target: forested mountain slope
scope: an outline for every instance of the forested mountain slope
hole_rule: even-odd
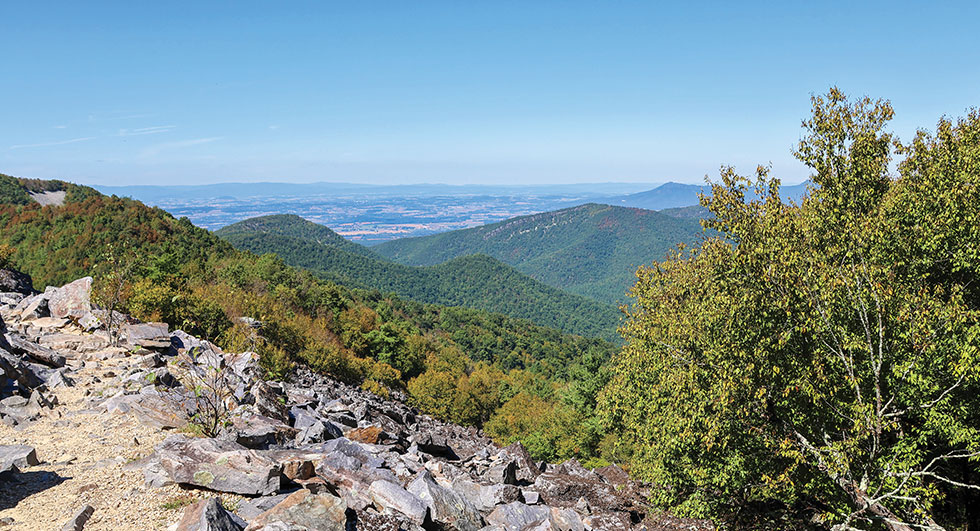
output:
[[[637,267],[661,259],[679,243],[692,243],[703,232],[698,220],[678,218],[647,210],[595,204],[587,204],[577,207],[520,217],[489,225],[417,238],[398,239],[375,246],[371,250],[401,263],[412,265],[433,265],[461,256],[483,253],[511,265],[520,271],[551,286],[611,304],[623,303],[628,288],[633,284]]]
[[[568,334],[496,313],[409,301],[374,290],[352,289],[318,279],[311,273],[290,267],[273,255],[258,256],[238,250],[211,233],[163,211],[129,199],[103,196],[91,189],[65,183],[10,178],[1,181],[3,194],[16,200],[0,204],[0,261],[33,275],[34,286],[58,285],[87,274],[95,277],[93,301],[101,306],[114,299],[118,308],[142,320],[158,320],[216,342],[225,349],[257,351],[267,372],[282,377],[298,363],[384,395],[389,388],[407,390],[412,403],[444,419],[480,426],[502,443],[525,439],[537,459],[595,458],[598,452],[596,435],[584,427],[594,425],[595,397],[607,374],[600,370],[615,349],[612,343]],[[67,192],[63,206],[44,206],[23,199],[26,192],[36,189]]]
[[[414,267],[391,262],[354,243],[347,241],[328,228],[292,215],[284,216],[267,216],[243,221],[218,230],[216,234],[238,248],[258,253],[276,253],[288,264],[315,272],[321,278],[354,287],[378,289],[423,302],[490,310],[572,333],[615,340],[619,313],[617,309],[580,296],[572,295],[532,279],[500,261],[485,255],[464,256],[431,267]]]

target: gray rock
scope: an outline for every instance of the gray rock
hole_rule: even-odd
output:
[[[30,297],[25,297],[14,309],[14,314],[19,315],[22,320],[30,320],[45,317],[49,315],[49,310],[48,306],[51,293],[45,293]]]
[[[182,518],[176,527],[176,531],[242,531],[246,524],[242,519],[225,509],[219,498],[213,497],[188,506],[185,510]]]
[[[81,531],[94,512],[94,508],[90,505],[83,505],[74,515],[61,529],[61,531]]]
[[[163,349],[171,346],[171,342],[168,325],[165,323],[139,323],[135,324],[124,324],[121,331],[130,345],[148,348]]]
[[[452,490],[438,484],[428,471],[422,471],[407,487],[408,491],[421,499],[427,506],[432,520],[447,527],[464,531],[475,531],[481,529],[483,525],[483,518],[474,506],[462,496]]]
[[[517,465],[516,460],[507,454],[502,452],[500,457],[490,465],[485,475],[486,480],[495,484],[508,484],[513,485],[517,483]]]
[[[6,468],[8,463],[14,465],[19,470],[40,464],[36,454],[35,448],[27,445],[0,445],[0,470]]]
[[[277,531],[294,530],[317,531],[346,531],[348,527],[347,504],[340,498],[326,492],[314,493],[306,488],[291,494],[274,507],[264,512],[252,520],[246,529],[248,531]]]
[[[339,487],[361,491],[367,491],[371,484],[379,479],[397,483],[397,479],[390,469],[385,468],[385,463],[383,459],[369,452],[360,444],[344,438],[339,438],[327,442],[320,446],[320,450],[325,456],[316,468],[316,473],[330,483]]]
[[[156,447],[162,467],[175,483],[194,485],[212,490],[252,496],[273,494],[280,489],[282,465],[256,451],[248,449],[234,442],[215,439],[192,439],[182,435],[172,435]]]
[[[555,528],[561,531],[585,531],[586,528],[581,516],[575,510],[567,508],[556,508],[551,508],[551,520]]]
[[[369,491],[372,500],[381,509],[388,512],[393,511],[403,515],[416,524],[420,525],[425,521],[427,513],[427,506],[419,497],[409,492],[398,484],[394,482],[385,480],[378,480],[371,484]]]
[[[526,504],[531,505],[536,505],[540,503],[540,495],[537,491],[526,490],[522,489],[522,496]]]
[[[520,530],[529,528],[537,525],[549,519],[551,513],[547,507],[539,506],[532,507],[517,501],[496,507],[486,519],[489,524],[502,526],[506,529]]]
[[[238,505],[237,512],[241,517],[248,521],[253,520],[261,514],[276,506],[290,495],[285,493],[271,496],[265,496],[252,499],[245,499]]]
[[[80,318],[91,309],[90,297],[93,279],[89,277],[84,277],[56,289],[50,296],[48,303],[48,309],[51,317],[64,318],[73,317]]]
[[[453,490],[462,496],[479,510],[485,512],[494,510],[495,506],[516,501],[520,499],[520,491],[516,486],[503,484],[487,485],[482,485],[464,478],[456,478],[452,484]]]
[[[228,436],[243,446],[253,449],[263,449],[275,444],[281,443],[296,435],[296,430],[277,420],[261,415],[248,415],[233,418],[231,427]]]

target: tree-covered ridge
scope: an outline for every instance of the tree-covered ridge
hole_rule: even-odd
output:
[[[349,241],[327,227],[307,220],[295,214],[278,214],[251,218],[228,225],[216,231],[215,234],[224,239],[229,240],[236,236],[243,235],[253,236],[257,234],[266,233],[294,238],[341,249],[350,253],[376,258],[381,258],[368,248],[362,245]]]
[[[610,304],[618,304],[624,301],[627,290],[634,281],[637,267],[662,258],[679,243],[692,243],[703,231],[697,219],[681,219],[646,210],[594,204],[588,204],[572,208],[520,217],[478,227],[417,238],[398,239],[372,247],[373,251],[401,263],[412,265],[433,265],[461,256],[480,253],[491,256],[548,285]]]
[[[319,226],[316,231],[307,230],[307,226],[315,224],[294,216],[277,218],[275,228],[265,224],[244,222],[236,223],[232,231],[221,230],[216,233],[237,248],[260,254],[274,252],[288,264],[315,272],[321,278],[353,287],[377,289],[422,302],[489,310],[579,335],[617,340],[616,328],[619,321],[619,313],[617,309],[580,296],[572,295],[537,281],[490,257],[483,255],[464,256],[431,267],[411,267],[362,253],[355,254],[347,249],[358,245],[341,238],[328,228]],[[342,240],[340,245],[318,242]],[[312,234],[317,234],[318,241],[307,239]],[[297,237],[290,234],[305,234],[309,236]],[[262,227],[253,233],[251,227]],[[333,234],[334,238],[325,237],[327,233]]]
[[[615,359],[614,376],[599,399],[607,430],[621,434],[620,450],[632,454],[634,472],[664,487],[656,494],[662,504],[689,513],[724,516],[755,505],[776,516],[790,512],[833,529],[972,529],[980,520],[980,246],[980,111],[957,121],[941,119],[934,134],[921,131],[910,144],[902,144],[885,129],[894,112],[888,102],[863,98],[852,102],[836,89],[816,98],[796,155],[814,171],[812,194],[797,205],[780,200],[780,184],[763,166],[750,178],[726,168],[704,204],[714,217],[707,223],[722,235],[640,272],[625,333],[629,343]],[[896,154],[902,157],[895,175],[890,164]]]
[[[260,256],[237,250],[213,234],[165,212],[128,199],[95,195],[59,206],[0,203],[0,245],[13,247],[12,265],[32,275],[37,288],[60,284],[85,275],[95,275],[96,300],[104,300],[109,278],[126,280],[119,308],[143,320],[161,320],[235,351],[256,350],[269,373],[281,376],[298,363],[383,394],[390,388],[407,389],[411,402],[450,421],[482,426],[502,444],[525,439],[537,459],[598,458],[600,437],[593,413],[596,394],[607,374],[599,369],[609,359],[616,346],[605,341],[567,334],[496,313],[412,302],[374,290],[350,289],[289,266],[272,254]],[[253,318],[263,323],[257,331],[241,318]],[[542,406],[531,411],[519,405],[531,400]]]

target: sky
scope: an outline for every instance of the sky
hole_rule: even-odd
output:
[[[980,2],[733,2],[571,1],[217,2],[45,2],[0,2],[0,172],[23,177],[56,178],[88,184],[195,184],[244,181],[403,183],[701,182],[727,163],[748,174],[759,164],[769,164],[785,182],[800,182],[809,172],[791,156],[813,95],[836,85],[851,95],[890,99],[897,112],[891,130],[907,139],[918,128],[932,128],[941,115],[960,116],[980,102]]]

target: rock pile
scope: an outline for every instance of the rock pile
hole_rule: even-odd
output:
[[[120,346],[112,346],[98,310],[89,303],[90,278],[39,293],[0,293],[0,313],[7,322],[0,350],[0,415],[6,424],[30,423],[37,408],[55,407],[44,396],[50,386],[73,384],[70,367],[114,357],[125,369],[114,375],[100,396],[89,396],[90,406],[110,413],[134,415],[140,422],[163,429],[177,429],[146,458],[131,465],[141,468],[148,486],[175,484],[213,494],[186,509],[176,530],[397,530],[534,530],[703,529],[704,523],[667,518],[652,513],[645,501],[648,493],[615,465],[590,471],[573,460],[555,465],[535,461],[519,443],[500,449],[478,430],[440,422],[406,405],[397,391],[387,400],[355,387],[300,369],[286,382],[264,381],[255,353],[225,353],[215,345],[158,323],[137,323],[121,315]],[[37,460],[31,448],[0,447],[0,472],[13,473]],[[231,509],[217,497],[221,492],[247,497]]]

